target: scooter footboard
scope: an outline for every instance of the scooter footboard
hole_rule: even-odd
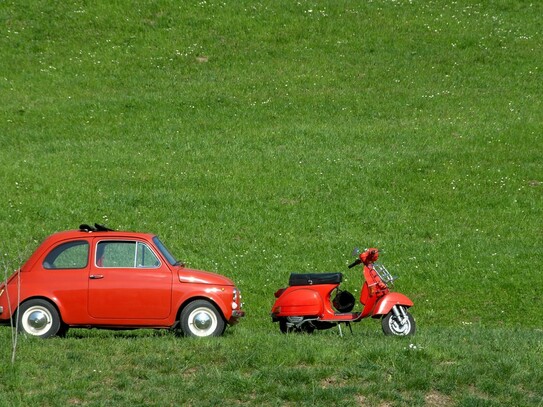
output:
[[[373,311],[372,316],[375,317],[388,314],[392,309],[396,305],[400,305],[404,306],[408,308],[414,305],[413,301],[403,294],[395,292],[390,292],[378,300]]]

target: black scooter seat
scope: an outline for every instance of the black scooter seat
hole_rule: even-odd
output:
[[[337,284],[341,283],[343,275],[342,273],[313,273],[305,274],[291,273],[289,280],[289,286],[311,285],[328,284]]]

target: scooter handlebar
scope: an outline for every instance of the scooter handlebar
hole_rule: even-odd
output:
[[[362,262],[359,258],[358,259],[353,262],[353,263],[348,266],[349,269],[354,267]]]

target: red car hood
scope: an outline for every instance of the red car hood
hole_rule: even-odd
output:
[[[221,275],[205,271],[197,270],[183,267],[178,270],[178,275],[180,283],[190,283],[231,286],[235,286],[234,285],[233,281],[228,278]]]

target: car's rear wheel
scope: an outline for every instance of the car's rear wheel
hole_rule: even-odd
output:
[[[219,336],[224,332],[225,326],[225,322],[221,314],[213,304],[205,300],[195,300],[186,306],[181,313],[180,318],[180,323],[182,332],[186,336],[200,337]]]
[[[17,315],[18,321],[18,328],[19,332],[29,335],[42,338],[48,338],[57,334],[61,325],[61,320],[58,312],[54,306],[46,300],[38,299],[32,299],[20,305]]]

